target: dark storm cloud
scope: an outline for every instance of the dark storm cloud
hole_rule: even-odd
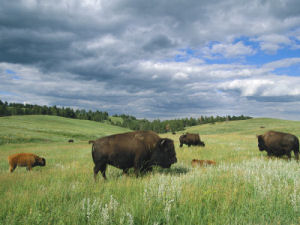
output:
[[[173,47],[174,45],[171,40],[168,37],[161,35],[155,37],[147,43],[146,44],[143,48],[147,51],[155,51]]]

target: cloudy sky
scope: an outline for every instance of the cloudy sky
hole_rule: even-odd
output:
[[[300,1],[295,0],[156,0],[32,0],[0,0],[0,99],[5,101],[45,105],[50,105],[106,111],[112,114],[126,113],[140,118],[161,119],[207,115],[246,115],[256,117],[271,117],[300,120]]]

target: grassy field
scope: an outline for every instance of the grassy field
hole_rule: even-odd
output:
[[[199,133],[206,147],[179,147],[178,137],[184,132],[179,132],[175,135],[165,134],[159,136],[172,138],[175,144],[178,162],[168,169],[155,168],[153,172],[136,179],[133,173],[128,176],[122,176],[122,171],[109,166],[107,172],[108,181],[104,181],[99,173],[98,181],[94,182],[92,169],[91,146],[87,144],[88,140],[114,133],[126,132],[126,129],[94,122],[47,116],[0,117],[0,224],[152,224],[268,224],[300,224],[300,166],[293,158],[290,162],[285,159],[270,159],[258,150],[256,136],[270,129],[292,133],[300,137],[300,122],[271,119],[258,119],[210,124],[188,128],[186,131]],[[35,167],[30,173],[24,168],[18,168],[11,175],[8,171],[7,156],[17,152],[31,152],[46,158],[47,162],[46,167]],[[189,163],[193,158],[216,160],[217,166],[202,168],[192,168]],[[66,143],[69,138],[75,139],[75,143]]]

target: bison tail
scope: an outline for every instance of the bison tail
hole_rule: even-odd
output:
[[[299,152],[299,141],[297,137],[296,140],[295,147],[298,152]]]
[[[92,149],[92,157],[94,160],[95,147],[94,149],[94,144],[93,142]]]
[[[299,160],[299,141],[297,137],[295,138],[294,149],[293,147],[294,154],[296,159]]]

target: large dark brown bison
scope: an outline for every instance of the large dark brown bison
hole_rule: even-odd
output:
[[[291,152],[293,149],[296,160],[299,160],[299,142],[298,138],[294,135],[287,133],[278,132],[274,131],[269,131],[261,135],[257,135],[258,141],[258,146],[260,151],[264,151],[263,150],[267,151],[268,156],[274,156],[279,157],[285,155],[287,155],[290,160],[291,156]]]
[[[46,161],[45,158],[43,158],[31,153],[18,153],[8,156],[9,168],[10,172],[13,172],[17,166],[22,167],[27,167],[28,172],[29,171],[33,168],[31,167],[40,166],[44,166],[46,165]]]
[[[136,132],[131,132],[113,135],[101,138],[89,143],[93,143],[92,150],[92,157],[95,165],[94,168],[94,178],[96,179],[97,174],[100,170],[105,180],[106,178],[105,171],[108,164],[116,167],[122,169],[124,173],[127,173],[130,168],[134,167],[137,177],[139,173],[151,170],[153,165],[158,165],[164,168],[169,168],[172,164],[177,162],[176,154],[173,141],[167,138],[160,138],[155,132],[149,131],[134,131]]]
[[[205,146],[205,143],[200,140],[200,138],[199,134],[186,133],[186,134],[181,135],[179,139],[180,143],[180,147],[184,146],[182,145],[184,144],[188,145],[189,148],[192,145],[201,146]]]

